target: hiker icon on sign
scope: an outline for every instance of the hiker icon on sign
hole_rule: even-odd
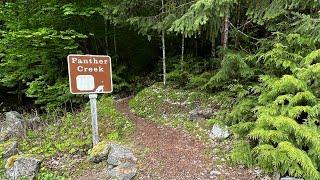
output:
[[[96,93],[100,93],[104,91],[104,84],[103,86],[104,82],[105,81],[101,81],[101,85],[99,85],[95,91]]]

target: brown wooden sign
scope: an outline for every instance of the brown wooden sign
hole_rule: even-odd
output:
[[[113,91],[112,76],[111,59],[109,56],[95,55],[69,55],[67,58],[68,62],[69,78],[70,89],[71,93],[76,94],[85,94],[106,93],[110,93]]]

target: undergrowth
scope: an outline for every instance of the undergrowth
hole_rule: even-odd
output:
[[[189,118],[189,112],[198,107],[208,108],[214,106],[219,106],[213,102],[215,98],[206,93],[194,92],[186,90],[177,89],[173,88],[172,84],[163,89],[162,83],[157,83],[152,86],[143,90],[136,95],[134,99],[131,100],[129,104],[133,112],[142,117],[145,117],[152,120],[154,122],[159,124],[164,125],[175,127],[179,127],[190,132],[200,139],[207,140],[208,138],[208,132],[210,128],[208,121],[191,121]]]
[[[263,168],[266,172],[274,172],[284,175],[288,175],[301,178],[313,180],[320,179],[320,154],[319,99],[319,52],[311,38],[297,34],[291,34],[287,35],[280,35],[275,39],[275,43],[268,49],[262,50],[252,58],[257,60],[264,69],[264,74],[260,76],[260,84],[254,89],[258,92],[258,96],[254,97],[247,95],[244,99],[247,103],[248,116],[246,119],[236,118],[237,120],[232,123],[235,131],[243,141],[234,151],[231,157],[236,162],[240,162],[249,165],[258,165]],[[236,105],[233,111],[241,112]]]
[[[87,151],[92,148],[91,118],[90,108],[88,104],[81,113],[75,114],[69,113],[64,117],[61,118],[45,117],[47,119],[59,119],[55,121],[48,120],[48,125],[38,130],[32,131],[31,130],[27,132],[27,139],[18,139],[19,145],[19,150],[24,154],[28,154],[39,155],[44,157],[43,165],[40,173],[38,179],[62,179],[65,177],[75,176],[75,172],[80,170],[81,166],[89,165],[86,161]],[[126,142],[126,136],[132,133],[134,128],[132,123],[124,116],[115,109],[112,98],[108,97],[102,97],[97,104],[98,110],[99,132],[101,140],[112,140]],[[52,160],[57,160],[60,159],[66,159],[64,163],[56,166],[51,163]]]

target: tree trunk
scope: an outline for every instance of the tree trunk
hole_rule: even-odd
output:
[[[162,56],[163,62],[163,83],[165,87],[166,85],[166,56],[165,41],[165,30],[163,26],[162,35],[162,52],[163,58]],[[164,0],[162,0],[162,13],[164,13]]]
[[[95,53],[98,54],[99,54],[99,49],[96,36],[93,37],[94,43]]]
[[[20,106],[23,102],[23,98],[22,87],[22,83],[20,80],[18,83],[18,89],[17,93],[18,97],[18,103]]]
[[[113,40],[114,42],[114,47],[115,59],[115,63],[117,63],[117,58],[118,60],[117,53],[117,47],[116,34],[116,30],[114,26]]]
[[[237,21],[237,27],[240,27],[241,23],[240,25],[241,17],[241,9],[242,11],[241,6],[239,2],[239,5],[237,7],[237,19],[236,17]],[[235,36],[235,48],[238,48],[240,43],[239,41],[239,37],[237,36]]]
[[[198,41],[199,40],[195,39],[195,52],[196,58],[198,55]]]
[[[225,16],[223,28],[222,41],[223,48],[226,49],[228,44],[229,27],[229,15],[228,12]]]
[[[185,39],[184,35],[182,35],[182,39],[181,54],[181,65],[180,63],[181,67],[181,71],[183,71],[184,56],[185,46]]]
[[[109,36],[105,35],[105,39],[106,49],[105,53],[108,55],[109,53],[109,46],[108,37]]]
[[[109,45],[107,33],[107,22],[105,19],[105,40],[106,50],[105,52],[108,56],[109,50]]]
[[[215,41],[215,36],[212,35],[211,42],[211,56],[214,58],[216,54],[216,48],[215,50],[216,46]]]
[[[212,60],[211,65],[211,70],[215,69],[214,68],[214,61],[213,63],[215,56],[216,58],[216,46],[215,37],[212,33],[211,37],[212,35],[211,40],[211,55],[212,59],[211,62]]]

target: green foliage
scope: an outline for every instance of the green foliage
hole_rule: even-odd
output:
[[[67,90],[67,67],[66,58],[68,54],[82,53],[89,45],[83,46],[86,41],[91,38],[93,33],[99,33],[100,27],[93,29],[87,27],[93,27],[87,21],[92,21],[91,17],[100,18],[98,14],[101,10],[99,1],[81,2],[68,3],[60,1],[51,1],[45,0],[28,2],[20,0],[16,1],[7,1],[0,4],[0,17],[1,23],[0,34],[0,51],[1,57],[0,64],[1,68],[0,79],[0,85],[9,88],[17,89],[13,93],[18,94],[20,102],[24,95],[35,99],[35,103],[41,106],[47,106],[52,109],[63,104],[79,103],[79,99],[71,98],[71,94]],[[79,27],[80,23],[82,27]]]
[[[125,73],[126,68],[124,66],[120,66],[120,67],[114,70],[113,73],[114,73],[112,77],[114,86],[114,88],[113,88],[115,92],[119,92],[129,90],[131,90],[131,86],[125,79],[121,77],[122,74],[126,74]]]
[[[277,0],[273,0],[271,1],[252,1],[247,12],[247,16],[252,19],[259,24],[264,24],[270,22],[283,20],[284,16],[289,15],[293,12],[298,11],[302,12],[308,9],[317,8],[319,5],[319,3],[315,1],[311,0],[304,1],[300,0],[291,0],[285,1]],[[274,24],[273,27],[275,27]]]
[[[239,162],[251,164],[252,160],[247,158],[252,156],[255,160],[254,163],[257,164],[268,172],[278,172],[282,174],[288,173],[293,176],[308,179],[320,179],[320,163],[319,159],[320,135],[318,119],[319,119],[319,101],[318,94],[319,88],[312,85],[320,80],[315,76],[310,76],[310,71],[316,72],[318,64],[319,50],[312,50],[314,46],[312,39],[295,34],[291,34],[284,37],[287,41],[283,41],[283,38],[276,38],[274,45],[271,49],[264,52],[259,52],[255,57],[259,59],[264,59],[263,63],[259,62],[264,68],[266,75],[261,75],[261,83],[260,93],[258,101],[259,106],[255,107],[251,105],[249,109],[254,110],[255,115],[244,112],[244,115],[232,117],[239,120],[242,123],[235,122],[234,126],[239,137],[244,137],[252,143],[246,145],[242,145],[235,149],[232,156],[235,162]],[[239,103],[241,108],[234,107],[231,114],[241,114],[247,105]],[[252,119],[242,120],[245,115],[250,115],[249,117],[256,117],[255,124],[251,123]],[[240,153],[248,150],[249,145],[252,150],[250,154],[242,157]],[[279,39],[285,44],[279,46]],[[294,43],[299,42],[300,44]]]
[[[249,61],[250,57],[249,56],[242,52],[228,52],[224,57],[224,58],[221,63],[221,67],[217,73],[213,76],[210,79],[204,86],[204,88],[208,89],[212,89],[225,87],[230,84],[231,84],[229,80],[232,79],[234,84],[240,83],[254,77],[255,73],[255,69],[250,67],[249,65]]]
[[[43,76],[37,79],[29,84],[29,87],[26,93],[29,97],[33,97],[38,99],[34,102],[37,104],[44,105],[46,105],[48,112],[51,112],[59,105],[67,103],[71,103],[78,104],[83,101],[83,98],[75,98],[70,92],[68,84],[68,79],[59,79],[54,83],[56,84],[50,85],[46,84],[46,79],[45,81]]]
[[[46,158],[50,158],[60,154],[86,154],[92,146],[91,121],[90,108],[87,106],[84,111],[78,114],[72,114],[68,113],[64,118],[55,117],[61,120],[55,122],[52,119],[53,117],[46,117],[49,125],[46,127],[37,131],[28,131],[27,135],[28,139],[21,140],[20,144],[22,153],[41,155],[45,156]],[[115,109],[113,100],[109,97],[103,97],[98,101],[99,129],[100,138],[105,140],[109,139],[113,140],[124,141],[129,134],[133,132],[133,124]],[[57,174],[52,174],[52,172],[47,172],[45,168],[39,178],[48,178],[52,177],[61,178],[58,175],[70,176],[72,174],[68,174],[68,170],[61,170],[61,172]],[[68,165],[67,168],[71,168],[73,167]],[[62,172],[66,171],[66,173]]]
[[[231,153],[230,158],[232,161],[233,162],[239,164],[244,164],[250,167],[255,163],[252,150],[250,146],[247,142],[243,141],[239,141],[235,148],[233,149]]]
[[[211,58],[202,58],[192,57],[191,55],[187,55],[184,59],[183,63],[182,61],[181,63],[181,58],[180,56],[169,58],[168,59],[169,64],[168,62],[167,68],[168,70],[167,79],[175,84],[179,87],[192,88],[198,88],[200,89],[208,82],[212,75],[210,67],[214,66]]]
[[[215,35],[220,29],[220,27],[226,14],[228,14],[232,6],[237,3],[237,0],[199,0],[192,4],[191,6],[180,18],[174,21],[170,29],[170,31],[181,33],[185,35],[190,37],[196,34],[200,34],[200,30],[204,25],[209,24],[211,30]]]
[[[66,178],[62,176],[56,175],[58,174],[47,171],[42,171],[39,176],[35,178],[38,180],[53,180],[51,179],[60,180],[65,180]]]
[[[284,142],[279,143],[276,148],[271,145],[261,145],[253,149],[255,154],[257,155],[258,166],[259,165],[269,172],[278,171],[282,174],[288,172],[291,176],[299,177],[303,176],[307,179],[320,179],[319,173],[315,167],[312,161],[305,152],[297,148],[290,142],[282,141]],[[271,161],[273,165],[268,165]]]
[[[182,87],[186,86],[190,78],[189,76],[191,76],[185,71],[175,70],[175,71],[168,73],[167,78],[168,81],[174,81],[172,82],[177,83],[178,86]]]
[[[316,16],[308,14],[298,13],[294,13],[296,21],[292,24],[295,28],[292,30],[297,33],[304,34],[308,34],[314,38],[312,39],[316,42],[318,42],[320,41],[320,37],[318,33],[316,32],[319,30],[320,26],[319,21],[319,17],[318,15]]]
[[[0,19],[1,23],[0,32],[0,65],[1,69],[0,76],[0,90],[18,96],[20,106],[25,97],[29,97],[28,100],[34,102],[39,107],[45,107],[50,110],[60,107],[67,109],[81,105],[81,96],[73,96],[68,92],[67,67],[66,57],[70,54],[109,54],[114,59],[113,63],[115,88],[115,92],[131,89],[133,82],[131,80],[137,76],[132,74],[140,71],[145,68],[130,68],[130,73],[128,73],[129,65],[139,66],[142,63],[145,67],[151,63],[146,60],[146,56],[151,59],[154,54],[154,50],[152,46],[146,45],[147,40],[143,39],[135,32],[129,28],[129,23],[120,20],[119,14],[125,14],[128,2],[123,2],[92,0],[70,2],[55,0],[43,0],[28,2],[21,0],[14,1],[10,0],[0,4]],[[120,26],[113,26],[120,21],[124,24]],[[140,4],[140,2],[136,1],[132,4]],[[135,43],[128,44],[128,41]]]
[[[31,81],[40,75],[46,73],[47,78],[52,78],[56,72],[60,71],[59,66],[52,66],[60,61],[62,59],[54,59],[57,58],[65,58],[67,54],[78,48],[74,40],[79,37],[83,37],[83,35],[70,31],[59,32],[55,30],[46,28],[41,28],[34,30],[22,30],[14,32],[4,33],[2,34],[2,38],[0,42],[1,48],[0,50],[3,55],[1,63],[2,69],[2,75],[1,82],[7,86],[15,86],[19,82],[26,83]],[[57,57],[56,51],[61,51]],[[50,46],[51,46],[49,50],[45,50]]]

